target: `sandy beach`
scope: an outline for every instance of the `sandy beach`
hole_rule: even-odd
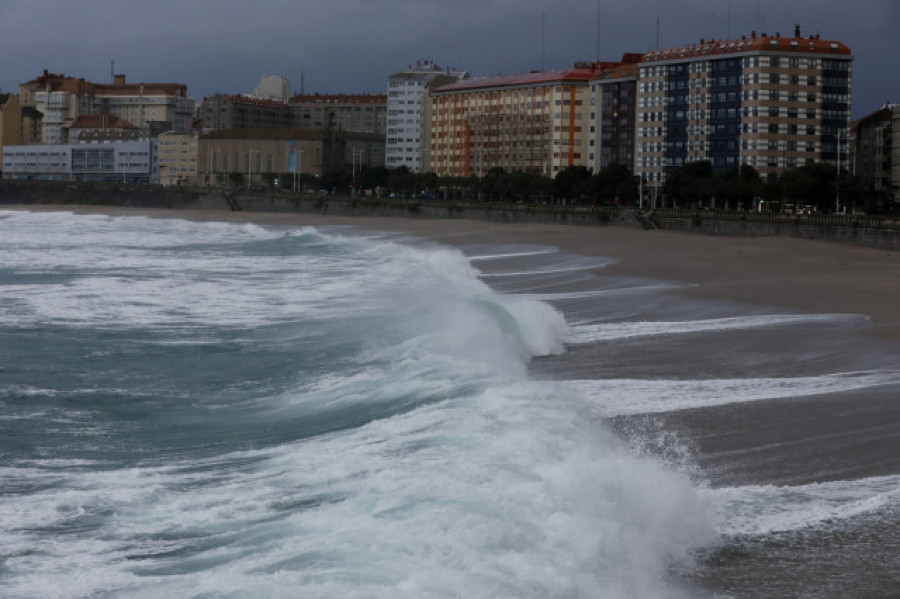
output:
[[[450,245],[489,243],[537,243],[584,255],[614,258],[618,262],[603,269],[609,276],[629,276],[674,281],[690,285],[673,292],[820,313],[862,314],[872,319],[868,331],[876,335],[900,340],[900,253],[830,242],[781,237],[726,237],[620,227],[596,227],[543,224],[517,224],[470,220],[323,216],[317,214],[156,210],[110,207],[112,206],[10,206],[6,209],[48,210],[206,220],[252,222],[275,225],[352,226],[362,229],[404,232]]]

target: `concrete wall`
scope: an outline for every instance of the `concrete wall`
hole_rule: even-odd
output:
[[[156,208],[206,210],[237,210],[249,212],[302,212],[351,216],[372,216],[422,218],[461,218],[491,221],[566,224],[580,226],[614,226],[647,227],[654,224],[659,228],[698,234],[732,236],[785,236],[841,242],[900,252],[900,222],[883,219],[848,217],[821,217],[678,211],[659,211],[650,219],[639,219],[633,211],[576,206],[514,204],[508,205],[453,202],[336,197],[307,194],[302,197],[290,194],[225,192],[115,184],[96,184],[37,181],[0,180],[0,204],[77,204]]]

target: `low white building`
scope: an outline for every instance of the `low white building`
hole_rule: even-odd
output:
[[[2,173],[4,179],[23,179],[100,182],[147,183],[158,182],[158,171],[156,167],[155,141],[143,140],[100,143],[8,146],[4,148]]]

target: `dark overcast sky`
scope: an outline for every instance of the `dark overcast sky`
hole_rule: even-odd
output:
[[[97,82],[109,82],[112,60],[118,73],[125,73],[130,82],[183,82],[196,100],[217,93],[249,93],[264,75],[286,75],[297,92],[303,72],[306,92],[350,93],[386,91],[386,78],[421,58],[465,69],[478,76],[570,67],[575,61],[597,59],[617,59],[625,52],[645,52],[657,46],[671,47],[707,39],[737,38],[755,29],[787,35],[799,24],[803,35],[817,33],[849,44],[854,56],[853,118],[873,112],[885,102],[900,102],[900,0],[600,0],[124,0],[0,0],[0,90],[17,93],[19,84],[39,76],[44,69]]]

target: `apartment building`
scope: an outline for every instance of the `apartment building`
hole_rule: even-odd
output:
[[[247,96],[218,94],[211,97],[204,98],[200,105],[198,116],[202,120],[204,128],[209,130],[230,129],[251,129],[292,128],[294,124],[291,106],[283,101],[258,98]]]
[[[622,65],[601,72],[591,83],[590,132],[588,162],[589,167],[596,172],[615,164],[623,165],[632,170],[634,164],[635,154],[636,92],[638,73],[637,63],[643,56],[639,54],[626,54]]]
[[[603,71],[617,67],[620,63],[576,63],[571,70],[557,71],[461,80],[438,88],[431,93],[431,166],[433,171],[442,176],[480,176],[497,167],[512,171],[538,172],[551,177],[564,168],[572,166],[588,166],[591,147],[591,81]]]
[[[412,173],[421,171],[423,150],[430,151],[428,146],[423,145],[423,135],[429,125],[423,118],[423,105],[426,101],[426,88],[436,77],[447,77],[449,81],[468,78],[469,74],[465,71],[440,67],[435,62],[425,60],[409,66],[408,70],[392,74],[388,80],[386,139],[385,154],[385,165],[389,168],[407,167]]]
[[[900,208],[900,141],[893,139],[893,132],[900,132],[900,104],[886,104],[878,110],[854,122],[851,128],[850,141],[852,161],[852,172],[861,178],[867,189],[872,195],[875,203],[872,208],[882,211],[894,212]]]
[[[118,117],[138,126],[149,136],[151,129],[173,129],[179,131],[189,131],[193,120],[194,101],[186,95],[186,85],[177,83],[127,83],[125,74],[115,74],[113,84],[97,84],[85,80],[52,73],[45,70],[41,76],[20,85],[20,100],[23,107],[31,107],[42,113],[41,126],[41,144],[59,144],[67,142],[68,125],[80,115],[89,114],[106,114]]]
[[[847,139],[850,111],[852,57],[849,48],[841,42],[821,39],[819,35],[802,37],[798,26],[792,36],[754,34],[737,40],[713,41],[645,53],[639,67],[636,98],[636,149],[634,169],[654,193],[660,190],[668,174],[688,162],[709,160],[716,172],[742,165],[753,166],[764,177],[782,173],[787,169],[819,162],[847,165]]]
[[[314,94],[294,95],[289,101],[294,114],[294,125],[303,128],[319,128],[331,126],[343,131],[384,135],[386,131],[387,94]]]
[[[188,133],[166,132],[157,137],[157,159],[159,175],[159,183],[165,186],[194,184],[198,182],[198,172],[199,134],[196,130]]]

